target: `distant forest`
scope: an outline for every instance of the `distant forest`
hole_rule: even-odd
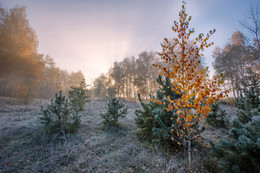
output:
[[[53,96],[55,92],[62,90],[66,95],[72,86],[78,86],[83,79],[84,81],[84,76],[81,71],[69,73],[65,70],[58,68],[54,60],[50,55],[41,54],[37,52],[38,42],[36,33],[30,25],[26,15],[26,7],[16,7],[10,9],[0,8],[0,96],[4,96],[21,98],[27,101],[31,98],[49,98]],[[258,85],[260,66],[260,41],[259,36],[260,32],[260,24],[257,11],[251,10],[248,17],[240,23],[245,32],[238,31],[234,32],[229,41],[224,48],[216,47],[213,53],[215,74],[218,75],[222,74],[225,81],[225,88],[231,88],[234,97],[239,97],[241,93],[242,85]],[[129,99],[135,99],[139,92],[143,98],[148,99],[150,95],[154,95],[158,87],[156,79],[159,74],[158,68],[154,68],[152,64],[157,64],[161,61],[156,53],[145,51],[140,53],[138,57],[128,57],[119,62],[114,62],[114,64],[106,74],[102,74],[94,80],[92,88],[92,95],[96,97],[105,97],[112,95]],[[252,76],[256,76],[257,81],[252,81]]]
[[[36,34],[33,28],[29,24],[29,22],[26,17],[26,7],[16,7],[8,10],[0,7],[0,96],[5,96],[21,98],[27,101],[31,98],[50,98],[59,90],[63,90],[67,93],[71,86],[80,84],[84,77],[81,71],[69,73],[65,70],[63,70],[56,66],[54,59],[48,55],[39,54],[37,51],[38,46],[38,42]]]
[[[158,68],[153,67],[153,64],[159,62],[159,59],[154,52],[146,52],[146,51],[139,54],[138,58],[133,57],[125,58],[119,62],[115,61],[113,66],[108,72],[107,74],[102,74],[94,80],[94,84],[93,89],[95,97],[103,97],[112,95],[114,96],[121,97],[129,99],[137,98],[137,93],[140,93],[144,98],[149,98],[149,95],[154,95],[154,94],[158,88],[158,85],[156,79],[159,74]]]

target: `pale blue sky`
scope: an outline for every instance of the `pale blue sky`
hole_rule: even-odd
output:
[[[165,37],[172,38],[176,35],[170,30],[174,20],[178,20],[178,13],[181,7],[181,0],[84,0],[0,0],[1,3],[4,8],[10,8],[16,5],[27,7],[27,16],[31,26],[35,29],[39,42],[38,53],[48,54],[53,57],[59,67],[70,71],[75,71],[82,70],[88,82],[97,77],[102,73],[106,73],[116,59],[119,61],[126,57],[134,56],[137,57],[140,52],[147,50],[160,51],[161,49],[160,43]],[[216,33],[212,36],[210,41],[214,41],[215,45],[204,52],[207,64],[210,68],[210,71],[213,72],[212,64],[213,60],[211,54],[215,46],[223,47],[229,40],[233,32],[241,29],[239,25],[238,21],[242,19],[249,9],[250,4],[254,0],[187,0],[187,13],[193,17],[190,26],[195,28],[196,33],[206,33],[210,30],[216,28]]]

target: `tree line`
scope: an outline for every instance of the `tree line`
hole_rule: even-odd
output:
[[[40,54],[37,50],[39,42],[38,42],[36,33],[29,23],[26,13],[26,7],[17,7],[9,9],[5,9],[0,6],[0,96],[5,96],[22,98],[28,101],[31,97],[44,98],[50,98],[53,94],[59,90],[63,90],[66,93],[71,86],[80,84],[84,77],[81,71],[70,73],[57,67],[52,57],[48,55]]]
[[[106,74],[102,74],[94,80],[94,84],[93,89],[95,97],[104,97],[111,96],[121,97],[129,99],[137,98],[137,93],[142,94],[147,100],[149,97],[149,95],[154,95],[158,87],[156,80],[159,74],[158,69],[154,68],[152,64],[159,62],[159,58],[156,53],[152,52],[144,51],[139,54],[137,59],[133,56],[124,58],[121,62],[115,61],[113,65]]]
[[[26,7],[17,7],[9,9],[5,9],[0,6],[0,96],[20,97],[27,100],[32,97],[45,98],[50,98],[57,90],[62,90],[66,95],[71,86],[80,84],[84,77],[81,71],[69,73],[68,71],[60,69],[55,63],[54,59],[48,55],[40,54],[37,50],[39,44],[36,33],[30,25],[26,15]],[[255,85],[259,81],[260,53],[260,40],[259,36],[260,26],[260,16],[256,6],[252,6],[246,19],[240,23],[246,32],[237,31],[232,35],[231,40],[224,48],[216,47],[213,53],[213,57],[215,61],[213,65],[216,75],[222,74],[224,78],[226,86],[232,90],[234,97],[239,97],[242,93],[242,86],[245,82],[248,85]],[[131,99],[136,98],[137,94],[139,93],[148,100],[149,95],[154,95],[158,87],[156,80],[159,74],[158,69],[154,68],[151,64],[157,64],[161,61],[157,54],[153,52],[143,51],[136,57],[125,57],[121,62],[116,61],[106,74],[102,74],[94,80],[94,86],[93,88],[95,97],[105,97],[111,95]],[[257,81],[249,81],[253,74],[257,76]]]

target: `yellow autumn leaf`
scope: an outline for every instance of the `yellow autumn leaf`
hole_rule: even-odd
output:
[[[192,120],[192,117],[189,113],[187,116],[187,119],[185,120],[190,121]]]

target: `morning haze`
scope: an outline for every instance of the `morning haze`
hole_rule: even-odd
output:
[[[216,173],[227,172],[260,172],[259,140],[260,136],[260,28],[260,2],[256,0],[163,0],[83,0],[0,0],[0,172],[38,172],[135,173],[210,172]]]
[[[38,51],[43,54],[52,56],[59,67],[70,71],[75,71],[82,70],[87,82],[91,84],[91,80],[97,77],[102,73],[107,73],[115,60],[119,61],[126,57],[136,56],[143,51],[160,51],[160,44],[164,37],[174,37],[171,29],[174,20],[178,15],[178,10],[182,1],[175,0],[161,2],[159,1],[136,1],[138,0],[130,1],[99,1],[49,1],[9,0],[7,1],[1,1],[4,8],[13,8],[16,4],[19,6],[26,6],[27,17],[32,27],[36,32],[39,43]],[[187,7],[192,15],[197,32],[206,32],[214,28],[218,31],[213,37],[215,45],[224,46],[225,42],[239,26],[237,21],[240,20],[247,11],[250,3],[246,0],[220,1],[205,1],[201,0],[195,2],[191,1]],[[207,58],[206,62],[212,73],[212,53],[213,47],[205,54]]]

